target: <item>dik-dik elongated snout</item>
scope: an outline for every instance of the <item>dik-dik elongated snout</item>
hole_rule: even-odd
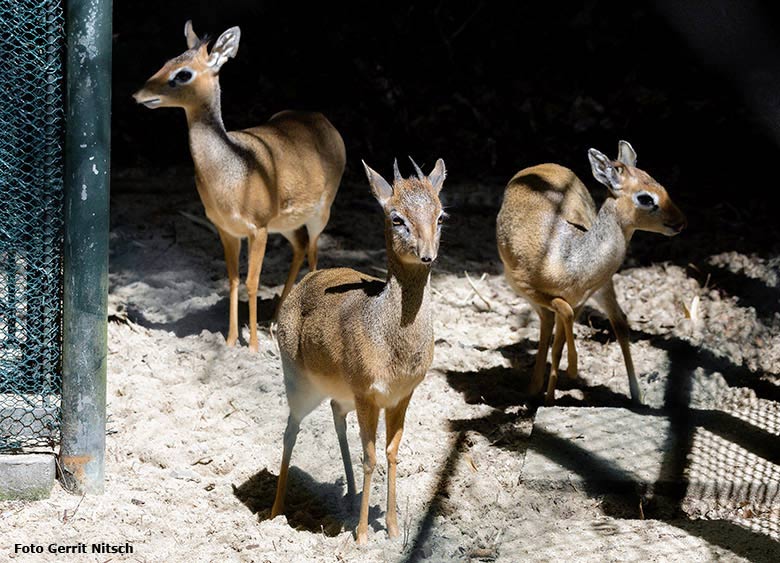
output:
[[[620,141],[617,160],[612,160],[596,149],[590,149],[588,154],[593,174],[596,179],[607,187],[617,200],[623,224],[632,230],[641,230],[659,233],[668,236],[676,236],[688,225],[686,217],[673,201],[664,187],[646,172],[636,167],[636,152],[627,141]]]
[[[165,65],[146,81],[143,87],[133,94],[134,101],[151,109],[162,107],[180,107],[185,108],[208,104],[215,95],[217,76],[211,72],[206,64],[209,57],[204,44],[202,47],[187,51],[178,57],[169,61]]]
[[[430,264],[437,258],[442,224],[444,216],[437,194],[428,188],[418,179],[411,178],[394,184],[395,196],[388,215],[387,226],[393,251],[398,258],[405,263]]]
[[[148,87],[148,83],[144,87],[135,92],[132,96],[136,103],[141,104],[150,109],[154,109],[162,106],[163,102],[162,97],[155,91]]]
[[[626,182],[627,192],[623,198],[629,208],[625,214],[632,216],[635,229],[655,232],[667,236],[677,236],[687,225],[687,218],[671,199],[665,189],[642,170],[635,168],[622,173],[629,178]]]
[[[182,68],[178,65],[172,65],[170,62],[165,65],[146,81],[143,87],[141,88],[132,95],[137,104],[141,104],[150,109],[180,105],[171,101],[182,97],[181,87],[183,84],[176,81],[175,76]],[[188,67],[189,77],[189,83],[193,80],[195,75]],[[170,74],[174,74],[173,78],[169,79]],[[173,84],[169,84],[172,80]]]
[[[443,214],[437,198],[428,198],[423,194],[417,192],[413,206],[404,196],[399,197],[398,203],[390,212],[389,225],[392,248],[396,256],[403,262],[410,264],[431,264],[439,254],[439,241],[441,234],[441,223],[443,219]]]
[[[417,237],[417,242],[416,255],[420,262],[426,264],[430,264],[437,258],[440,236],[440,227],[437,219],[434,223],[427,221],[429,229],[427,233]]]
[[[673,204],[671,204],[672,210],[665,215],[667,215],[663,224],[666,230],[665,235],[670,236],[675,236],[683,231],[687,226],[687,219],[683,213]]]
[[[208,105],[218,96],[218,74],[223,64],[236,55],[240,38],[240,29],[236,27],[230,28],[219,37],[210,52],[206,40],[200,39],[193,31],[191,21],[185,23],[185,33],[188,49],[178,56],[166,62],[133,96],[136,102],[152,109],[160,107],[180,107],[187,108]]]
[[[386,217],[386,231],[389,249],[397,260],[409,264],[430,264],[437,258],[442,224],[445,217],[439,198],[439,193],[446,175],[446,170],[443,160],[439,159],[430,175],[426,176],[412,160],[417,175],[405,179],[400,175],[397,162],[394,162],[394,180],[392,185],[376,172],[364,164],[373,193],[381,205]]]

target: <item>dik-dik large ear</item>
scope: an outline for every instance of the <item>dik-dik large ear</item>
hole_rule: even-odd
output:
[[[216,73],[222,66],[229,58],[234,58],[237,52],[241,34],[240,28],[236,26],[229,29],[222,33],[215,43],[210,53],[208,64]]]
[[[588,152],[588,156],[590,161],[592,172],[596,180],[608,187],[616,196],[621,192],[621,186],[620,175],[610,159],[598,150],[591,148]]]
[[[624,140],[620,140],[619,143],[618,157],[617,160],[626,165],[632,167],[636,166],[637,156],[636,152],[633,148],[630,143]]]
[[[437,161],[432,171],[429,175],[428,178],[432,185],[434,189],[437,193],[441,190],[444,181],[446,177],[447,173],[444,161],[440,157]]]
[[[192,49],[201,41],[195,32],[194,32],[191,20],[188,20],[185,24],[184,30],[184,34],[186,39],[188,49]]]
[[[388,200],[393,196],[393,188],[381,175],[372,169],[362,160],[373,195],[384,209]]]
[[[412,163],[418,178],[418,179],[423,180],[428,179],[437,193],[440,191],[446,176],[446,168],[443,159],[438,159],[430,175],[426,176],[410,155],[410,160]]]

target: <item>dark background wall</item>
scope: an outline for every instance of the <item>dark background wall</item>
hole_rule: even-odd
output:
[[[440,155],[448,163],[450,183],[475,182],[482,189],[499,193],[510,176],[520,168],[544,161],[556,161],[574,168],[598,192],[587,168],[586,148],[593,146],[611,154],[622,137],[632,142],[639,154],[639,164],[664,184],[684,209],[693,212],[692,229],[698,211],[716,209],[720,215],[703,212],[698,230],[715,235],[730,223],[750,234],[754,251],[773,245],[773,240],[754,218],[771,222],[780,139],[780,49],[776,40],[780,10],[771,3],[719,0],[708,2],[497,2],[379,3],[321,2],[313,5],[242,0],[204,1],[116,0],[114,4],[113,165],[116,172],[133,167],[151,172],[190,163],[182,110],[149,110],[135,105],[130,95],[168,59],[184,51],[183,22],[192,18],[196,32],[215,38],[229,26],[240,25],[243,33],[237,57],[226,64],[221,73],[224,122],[229,129],[255,125],[284,108],[322,110],[343,134],[348,150],[347,181],[362,181],[361,158],[388,174],[392,157],[410,154],[428,166]]]

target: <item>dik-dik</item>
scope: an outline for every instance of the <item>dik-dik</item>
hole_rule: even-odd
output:
[[[594,202],[584,185],[570,169],[554,164],[542,164],[519,171],[508,183],[497,221],[498,249],[509,285],[529,301],[538,314],[541,322],[539,345],[529,391],[536,395],[542,391],[547,354],[554,327],[550,376],[545,399],[548,404],[553,402],[563,344],[567,345],[568,373],[571,378],[577,376],[577,355],[574,342],[573,324],[587,299],[592,296],[607,314],[618,339],[625,361],[632,400],[641,404],[642,394],[634,369],[629,347],[629,327],[625,316],[617,301],[612,278],[624,259],[629,241],[636,230],[652,231],[668,236],[678,235],[686,225],[686,219],[660,184],[644,171],[636,168],[636,153],[627,141],[619,141],[618,160],[611,160],[596,149],[590,149],[588,154],[593,176],[608,188],[611,195],[597,212]]]
[[[364,163],[371,190],[383,209],[387,259],[387,277],[383,281],[346,268],[324,270],[307,274],[292,291],[279,310],[278,337],[288,403],[290,412],[284,436],[284,449],[272,517],[283,512],[289,463],[302,419],[329,396],[345,470],[349,497],[354,499],[355,487],[346,434],[346,413],[356,409],[363,449],[363,488],[356,542],[362,544],[367,541],[370,485],[376,462],[375,440],[380,409],[385,409],[387,472],[387,530],[390,537],[399,535],[396,510],[396,476],[397,454],[404,426],[405,414],[414,390],[423,379],[432,361],[434,345],[429,277],[431,266],[437,255],[443,215],[439,194],[446,174],[444,161],[438,160],[431,174],[426,177],[415,164],[417,176],[403,179],[395,165],[392,185]]]
[[[165,63],[133,97],[147,108],[180,107],[185,110],[189,131],[189,145],[194,164],[196,185],[207,216],[217,229],[224,249],[230,287],[230,315],[227,345],[233,346],[238,338],[238,307],[239,257],[242,238],[248,238],[248,271],[246,279],[249,303],[250,350],[257,351],[257,292],[268,233],[280,233],[291,243],[293,252],[292,264],[280,299],[281,303],[293,286],[306,253],[310,270],[317,270],[317,239],[328,222],[330,212],[345,166],[345,148],[341,135],[322,114],[286,111],[278,113],[263,125],[238,131],[226,131],[221,117],[219,71],[226,61],[237,54],[241,29],[233,27],[224,32],[209,51],[207,40],[198,38],[189,20],[184,27],[188,50]]]

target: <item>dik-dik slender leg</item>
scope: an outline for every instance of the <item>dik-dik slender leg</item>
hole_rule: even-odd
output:
[[[239,259],[241,244],[240,238],[233,236],[222,230],[218,230],[221,241],[223,246],[230,287],[229,322],[229,329],[226,341],[228,346],[234,346],[238,338],[238,300],[239,276]]]
[[[274,314],[274,318],[278,317],[279,308],[292,288],[296,280],[305,256],[306,245],[308,237],[305,227],[301,227],[290,233],[282,233],[291,244],[293,253],[290,268],[286,282]]]
[[[574,353],[574,359],[573,364],[576,370],[576,350],[574,346],[573,329],[574,312],[569,304],[564,300],[560,298],[554,298],[551,302],[551,306],[555,312],[555,321],[558,326],[553,344],[553,351],[551,361],[551,369],[545,401],[549,405],[553,404],[557,382],[557,375],[559,367],[563,345],[564,336],[568,348],[570,360],[572,352]]]
[[[309,267],[309,271],[317,271],[318,255],[318,250],[317,243],[319,235],[313,237],[310,235],[307,252],[307,259]]]
[[[566,336],[564,323],[556,323],[555,330],[555,334],[552,353],[553,356],[562,357],[562,349],[565,342],[567,345],[567,360],[568,364],[567,369],[567,375],[574,380],[578,374],[578,360],[576,351],[576,347],[568,345],[568,339]],[[576,320],[577,314],[575,311],[574,317]]]
[[[564,323],[559,321],[556,315],[556,321],[551,354],[552,362],[557,372],[560,360],[562,356],[563,347],[566,342]]]
[[[393,538],[399,536],[399,530],[397,521],[396,496],[396,483],[397,455],[403,432],[405,415],[412,394],[398,403],[395,407],[386,409],[385,414],[387,445],[386,450],[388,469],[386,523],[389,537]]]
[[[318,253],[318,240],[320,235],[326,226],[329,219],[330,209],[329,205],[322,212],[321,216],[317,217],[306,223],[306,227],[308,232],[308,244],[307,255],[309,271],[317,271]]]
[[[249,257],[248,272],[246,281],[249,303],[249,323],[250,337],[249,350],[255,353],[258,349],[257,324],[257,294],[261,270],[265,252],[268,233],[266,229],[259,229],[255,235],[249,237]]]
[[[597,302],[605,311],[609,319],[617,338],[621,348],[628,375],[630,391],[633,402],[640,404],[643,402],[643,394],[636,375],[630,351],[629,330],[629,326],[625,315],[617,300],[613,283],[610,279],[594,296]]]
[[[544,378],[547,356],[549,350],[555,319],[555,315],[552,311],[540,307],[536,309],[540,318],[540,333],[539,342],[533,374],[529,390],[529,395],[537,395],[542,391],[544,383]]]
[[[350,500],[354,499],[356,494],[356,490],[353,469],[351,460],[346,432],[346,416],[349,411],[341,405],[335,400],[331,400],[331,407],[333,415],[334,424],[338,439],[347,482],[347,493]]]
[[[364,398],[356,398],[356,410],[360,429],[360,433],[363,449],[363,468],[364,476],[359,521],[357,529],[357,544],[367,544],[368,534],[368,517],[372,475],[376,464],[376,435],[379,413],[379,409],[375,404]]]
[[[291,412],[288,418],[283,440],[283,453],[281,465],[277,483],[277,488],[274,502],[271,513],[271,519],[283,513],[286,495],[289,466],[293,449],[295,445],[300,428],[301,419]]]
[[[283,513],[287,486],[288,473],[292,452],[296,442],[301,422],[310,412],[319,405],[324,397],[310,386],[296,373],[293,365],[283,357],[282,362],[287,399],[290,413],[288,419],[283,441],[283,452],[275,499],[271,514],[271,518]]]

